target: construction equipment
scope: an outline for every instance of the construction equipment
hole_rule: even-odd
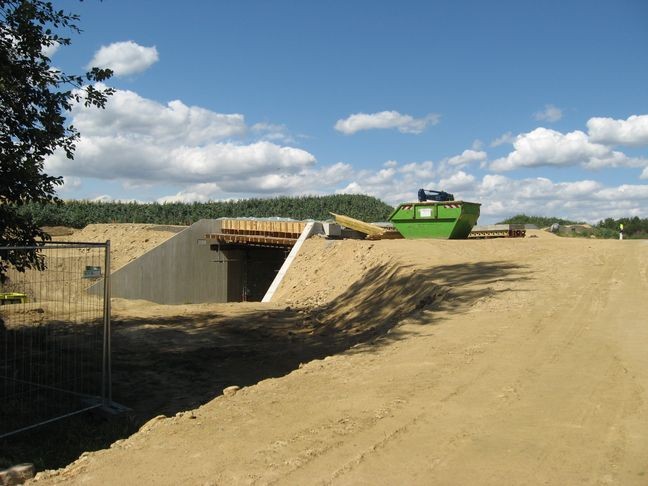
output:
[[[480,214],[480,203],[475,203],[463,201],[455,201],[453,195],[442,191],[433,191],[422,189],[418,190],[419,202],[402,203],[391,214],[388,219],[403,236],[408,239],[426,238],[449,239],[464,239],[468,237]]]
[[[432,201],[444,202],[445,201],[454,201],[454,195],[444,191],[440,191],[423,189],[419,189],[418,194],[418,198],[419,202]]]

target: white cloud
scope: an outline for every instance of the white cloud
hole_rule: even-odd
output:
[[[614,145],[614,144],[632,146],[648,145],[648,115],[633,115],[625,120],[616,120],[611,118],[599,117],[595,117],[588,120],[587,124],[590,141],[600,143]]]
[[[283,173],[275,173],[258,176],[253,176],[246,179],[243,186],[240,181],[233,179],[209,183],[203,183],[193,184],[173,195],[159,198],[158,202],[186,202],[215,200],[222,199],[224,195],[234,193],[243,193],[252,190],[256,195],[287,194],[324,194],[332,192],[336,186],[353,174],[353,170],[349,164],[340,162],[320,169],[308,168],[291,174]]]
[[[371,195],[392,204],[396,204],[400,202],[415,200],[418,188],[432,188],[436,187],[434,179],[438,173],[432,160],[419,163],[410,163],[402,165],[392,160],[385,168],[376,171],[364,169],[355,171],[347,178],[351,180],[343,187],[337,190],[336,193],[357,193]]]
[[[449,158],[447,161],[448,164],[454,166],[459,166],[468,164],[474,162],[482,162],[486,160],[487,156],[486,152],[473,150],[467,149],[469,150],[464,150],[462,154]]]
[[[84,137],[111,137],[117,135],[127,138],[139,138],[144,137],[150,141],[159,140],[169,143],[185,144],[191,146],[217,141],[244,135],[247,131],[243,114],[221,114],[199,107],[186,105],[177,99],[165,105],[143,97],[132,91],[126,90],[118,90],[109,98],[105,111],[85,107],[81,104],[76,104],[72,109],[73,123]]]
[[[159,56],[156,47],[148,47],[142,46],[132,41],[126,41],[124,42],[116,42],[107,46],[103,46],[97,51],[87,67],[89,68],[93,67],[108,68],[112,70],[116,76],[136,74],[144,71],[159,60]]]
[[[275,124],[264,122],[253,124],[250,130],[255,134],[259,135],[262,140],[266,140],[274,142],[295,144],[296,140],[290,133],[287,127],[282,124]]]
[[[51,59],[59,49],[61,46],[60,42],[52,41],[47,45],[43,45],[41,50],[42,54]]]
[[[624,184],[617,187],[603,189],[596,194],[597,198],[612,201],[634,200],[632,201],[641,200],[648,201],[648,185],[632,185]]]
[[[353,134],[359,131],[375,129],[398,129],[399,132],[417,134],[421,133],[429,124],[434,125],[438,123],[440,119],[440,115],[436,114],[430,114],[421,118],[415,118],[410,115],[400,113],[396,111],[384,111],[371,114],[360,113],[351,115],[347,118],[338,120],[335,125],[336,130],[347,135]]]
[[[453,167],[425,162],[392,166],[393,171],[388,173],[381,169],[377,171],[359,171],[354,174],[353,180],[335,192],[370,194],[392,204],[415,200],[417,188],[449,190],[458,199],[482,203],[480,224],[493,223],[518,213],[559,217],[592,222],[608,217],[619,217],[633,215],[648,217],[648,185],[624,185],[608,187],[599,182],[587,179],[567,182],[556,182],[544,177],[515,179],[498,174],[486,174],[480,179],[462,170],[452,171]]]
[[[350,181],[342,188],[338,189],[336,193],[359,193],[368,194],[379,198],[391,204],[416,200],[418,188],[435,189],[441,187],[441,181],[447,187],[453,190],[459,190],[463,187],[467,187],[469,180],[472,176],[462,171],[457,171],[456,167],[450,166],[444,161],[437,163],[432,161],[414,162],[402,164],[392,160],[385,164],[382,169],[375,171],[365,169],[355,171],[349,177]]]
[[[551,215],[589,221],[631,215],[648,216],[648,185],[630,185],[610,186],[588,179],[565,182],[555,182],[547,178],[514,179],[500,174],[487,174],[477,179],[469,163],[487,161],[486,152],[474,148],[441,160],[402,163],[389,159],[374,169],[355,169],[347,163],[341,162],[323,167],[316,164],[315,157],[305,150],[281,144],[279,134],[290,134],[283,125],[263,123],[247,128],[243,115],[219,113],[175,101],[163,104],[142,97],[133,92],[118,90],[103,110],[94,110],[78,105],[74,106],[71,121],[82,133],[74,160],[68,160],[59,152],[46,161],[47,173],[65,176],[65,186],[71,193],[82,177],[117,180],[131,191],[143,186],[149,188],[158,184],[174,187],[160,201],[206,201],[265,195],[292,194],[361,193],[373,195],[392,204],[415,200],[418,188],[449,190],[458,199],[483,202],[481,223],[495,222],[516,213]],[[539,127],[534,131],[516,136],[511,154],[492,163],[500,170],[543,165],[563,166],[580,164],[588,168],[603,166],[646,166],[641,177],[648,178],[648,160],[631,158],[604,145],[592,142],[584,132],[563,133]],[[269,140],[268,134],[278,134],[274,140]],[[108,196],[100,196],[101,200],[113,199]]]
[[[91,199],[91,202],[112,202],[116,200],[112,197],[112,196],[104,194],[104,195],[97,196]]]
[[[475,181],[475,177],[473,175],[465,173],[464,171],[460,171],[447,178],[442,178],[439,182],[439,188],[442,190],[449,191],[464,190],[469,189],[473,187]]]
[[[558,121],[562,118],[563,114],[561,109],[551,104],[547,104],[543,110],[537,112],[533,115],[536,120],[541,121],[554,122]]]
[[[144,98],[131,91],[118,90],[109,100],[105,110],[97,110],[78,104],[72,108],[72,123],[82,132],[73,160],[69,160],[59,151],[45,161],[48,173],[67,176],[120,180],[124,187],[134,187],[143,183],[163,183],[184,186],[203,183],[214,183],[220,188],[218,193],[267,193],[293,190],[303,178],[307,178],[316,162],[315,156],[304,150],[263,140],[243,144],[239,139],[248,133],[243,115],[217,113],[198,107],[188,106],[179,101],[173,101],[165,105]],[[341,168],[334,164],[324,176],[333,178]]]
[[[70,176],[64,176],[62,185],[57,187],[57,192],[66,193],[79,189],[82,185],[82,179],[78,177]]]
[[[180,191],[173,195],[164,196],[157,199],[157,203],[183,203],[202,202],[206,202],[212,199],[218,199],[216,198],[210,198],[209,193],[218,193],[219,189],[213,184],[210,185],[199,188],[200,190],[186,190]]]
[[[246,179],[276,173],[283,174],[301,170],[315,164],[315,158],[306,151],[290,147],[282,147],[272,143],[263,141],[245,145],[233,143],[214,143],[201,146],[171,146],[166,141],[130,136],[117,135],[112,137],[84,137],[78,142],[75,158],[72,162],[59,153],[47,160],[47,169],[50,173],[67,174],[105,179],[132,179],[136,181],[154,181],[178,183],[194,183],[202,181],[219,181],[223,185],[233,180],[242,189],[255,190],[253,186],[247,187]]]
[[[565,166],[580,165],[589,169],[595,169],[605,167],[641,167],[648,164],[648,159],[630,158],[622,152],[614,151],[602,144],[592,143],[584,132],[576,131],[565,134],[553,130],[540,127],[528,133],[518,135],[513,144],[515,149],[505,157],[497,159],[491,163],[491,169],[498,171],[503,171],[524,168],[546,166]]]
[[[614,187],[605,187],[599,182],[591,180],[583,180],[571,182],[555,182],[542,177],[517,180],[496,174],[488,174],[480,181],[476,181],[472,189],[465,189],[467,197],[482,204],[480,221],[493,222],[518,213],[559,217],[594,222],[607,217],[619,217],[631,215],[648,215],[648,185],[622,185]]]
[[[505,144],[511,144],[515,141],[515,137],[510,131],[503,134],[499,137],[493,140],[490,144],[491,147],[496,147]]]

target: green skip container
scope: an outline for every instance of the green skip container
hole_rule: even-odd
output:
[[[388,218],[404,238],[411,239],[433,238],[440,239],[466,239],[476,223],[480,214],[480,208],[482,204],[462,201],[426,201],[422,202],[401,203]]]

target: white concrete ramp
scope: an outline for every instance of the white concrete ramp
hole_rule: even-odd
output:
[[[305,227],[297,241],[290,252],[262,300],[262,302],[271,302],[272,298],[282,281],[288,269],[291,265],[298,253],[303,243],[312,233],[315,226],[315,222],[309,222]]]

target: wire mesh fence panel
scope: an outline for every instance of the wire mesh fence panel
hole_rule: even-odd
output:
[[[61,242],[35,247],[0,247],[0,257],[7,259],[22,252],[34,252],[43,264],[41,269],[30,269],[21,272],[10,266],[0,287],[0,438],[5,436],[93,408],[100,407],[107,399],[109,364],[105,351],[109,348],[109,309],[103,292],[88,292],[88,288],[98,283],[104,288],[109,277],[109,243],[101,244]]]

